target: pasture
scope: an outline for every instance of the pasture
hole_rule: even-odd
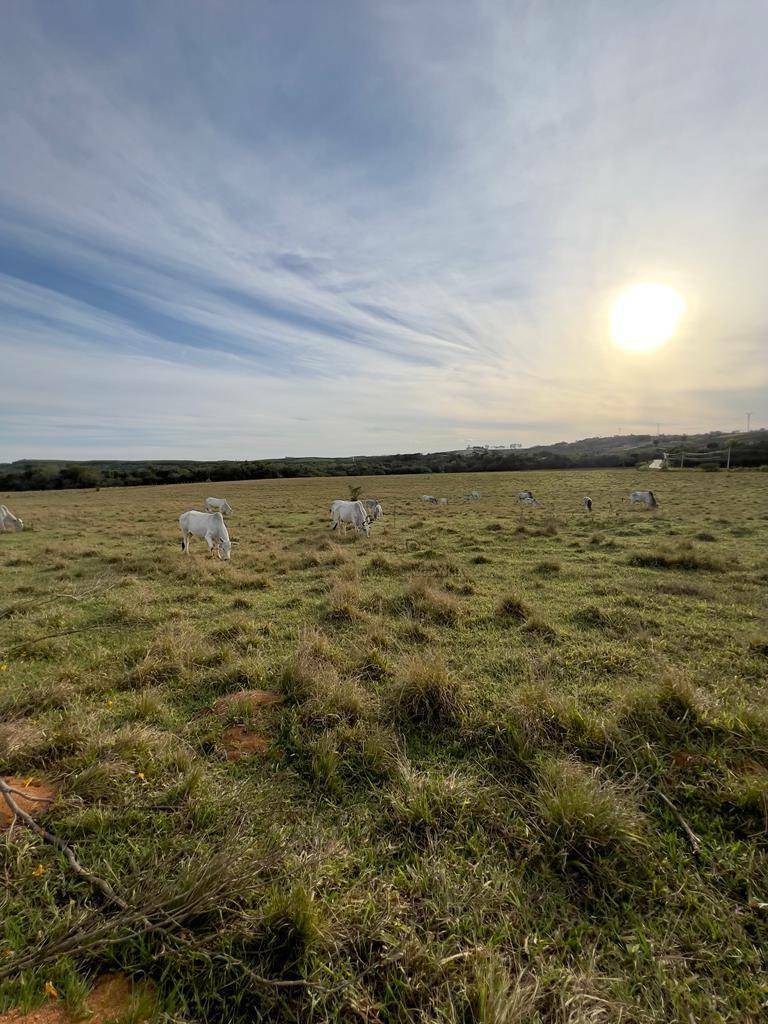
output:
[[[0,771],[20,785],[50,783],[57,795],[39,821],[73,848],[84,868],[110,883],[122,906],[73,871],[65,856],[21,824],[1,833],[0,1006],[36,1007],[49,984],[74,1012],[98,977],[119,970],[149,984],[124,1020],[514,1023],[753,1022],[766,1019],[768,748],[766,589],[768,570],[766,476],[758,473],[648,473],[614,470],[358,478],[363,496],[381,499],[385,514],[367,539],[328,531],[328,504],[349,495],[346,478],[0,495],[25,522],[25,532],[0,534]],[[209,493],[231,502],[232,562],[213,560],[200,540],[183,556],[177,518]],[[627,510],[628,491],[651,486],[661,503],[657,512]],[[530,486],[543,508],[519,508],[514,496]],[[450,499],[446,507],[425,506],[422,492]],[[580,506],[585,493],[595,501],[591,516]],[[482,500],[461,501],[475,487]]]

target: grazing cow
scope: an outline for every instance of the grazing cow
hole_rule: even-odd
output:
[[[3,503],[0,507],[0,526],[4,532],[8,529],[12,531],[21,531],[23,528],[23,521],[11,512]]]
[[[658,503],[651,489],[646,491],[632,491],[629,496],[630,507],[634,508],[637,503],[644,504],[649,509],[658,507]]]
[[[370,520],[362,502],[358,500],[354,501],[342,500],[334,500],[330,508],[332,520],[332,529],[335,530],[341,525],[344,535],[348,525],[352,525],[357,534],[361,529],[368,537]]]
[[[368,516],[371,521],[376,521],[383,517],[383,509],[380,503],[374,499],[365,499],[362,503],[366,509]]]
[[[182,533],[181,547],[184,552],[189,554],[189,542],[192,535],[205,540],[212,555],[215,551],[220,559],[229,560],[232,544],[221,512],[208,513],[191,510],[184,513],[179,517],[179,522]]]
[[[526,490],[518,493],[517,495],[519,503],[533,507],[540,507],[539,503],[535,498],[530,490]]]
[[[481,492],[477,491],[478,490],[474,490],[465,496],[469,500],[477,500],[481,498]]]
[[[593,506],[592,499],[588,496],[584,496],[583,500],[583,504],[584,508],[587,512],[591,512]]]
[[[441,505],[447,506],[448,502],[448,498],[442,497],[438,499],[438,504]]]
[[[437,504],[438,502],[436,497],[431,495],[421,495],[421,499],[425,502],[433,504]]]
[[[232,509],[228,502],[224,499],[212,497],[207,497],[204,504],[206,512],[212,512],[219,511],[223,514],[232,514]]]

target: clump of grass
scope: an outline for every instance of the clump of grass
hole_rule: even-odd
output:
[[[492,560],[483,554],[479,554],[470,558],[470,563],[478,565],[491,564]]]
[[[326,617],[330,620],[338,622],[352,622],[362,618],[363,596],[359,586],[354,580],[337,579],[332,585],[327,597],[326,612]]]
[[[529,604],[521,597],[517,594],[513,593],[509,593],[500,599],[496,607],[496,616],[503,621],[523,623],[532,615],[532,610]]]
[[[715,542],[716,540],[715,535],[708,531],[699,531],[695,536],[697,540],[704,542]]]
[[[300,633],[296,650],[284,666],[279,676],[279,686],[288,701],[301,702],[312,696],[323,686],[326,679],[336,674],[332,661],[335,653],[327,637],[315,628],[307,628]]]
[[[416,577],[410,581],[405,593],[404,604],[414,615],[426,618],[434,622],[445,625],[455,624],[459,617],[460,608],[456,601],[449,594],[442,592],[428,579],[424,577]]]
[[[562,568],[561,563],[553,560],[545,560],[534,565],[533,571],[539,575],[547,577],[559,574]]]
[[[457,771],[445,776],[434,773],[416,771],[406,764],[402,764],[396,787],[385,796],[391,823],[406,831],[411,839],[434,838],[441,833],[454,833],[458,829],[470,827],[476,822],[476,808],[479,802],[479,791],[475,781]]]
[[[659,547],[642,551],[632,552],[628,557],[628,563],[635,567],[695,571],[701,570],[719,572],[725,571],[726,567],[724,563],[710,556],[706,556],[698,553],[690,545],[681,545],[678,549],[672,549]]]
[[[400,569],[399,565],[383,555],[376,555],[369,559],[363,568],[364,575],[396,575]]]
[[[559,532],[556,523],[552,521],[548,521],[541,526],[532,531],[532,536],[545,537],[557,537]]]
[[[500,532],[504,530],[504,524],[497,522],[492,522],[485,527],[488,532]]]
[[[535,802],[545,842],[549,844],[557,860],[564,865],[570,864],[589,873],[604,858],[638,861],[647,844],[647,824],[645,818],[628,792],[620,789],[597,770],[571,760],[552,760],[541,768]]]
[[[450,674],[441,656],[436,653],[423,656],[416,655],[405,659],[398,668],[395,680],[386,694],[385,699],[390,711],[397,720],[414,725],[431,726],[446,726],[458,724],[467,710],[468,699],[464,685]]]
[[[623,693],[614,706],[607,724],[608,733],[616,743],[625,743],[631,737],[679,742],[687,735],[701,731],[705,726],[701,698],[688,678],[679,673],[669,671],[661,675],[652,676],[650,680],[639,681]]]
[[[737,774],[731,774],[721,790],[721,799],[726,806],[732,807],[739,816],[745,829],[757,836],[764,837],[768,832],[768,769],[760,765],[748,765],[747,770]]]
[[[327,921],[309,889],[301,884],[287,892],[281,888],[276,888],[267,898],[263,907],[260,927],[257,933],[249,937],[249,946],[273,972],[283,973],[293,971],[300,971],[312,951],[324,946],[329,936]]]

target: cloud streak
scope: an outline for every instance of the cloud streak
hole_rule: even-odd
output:
[[[519,4],[195,4],[79,6],[39,2],[12,6],[0,47],[0,131],[13,142],[0,153],[0,361],[0,457],[249,457],[448,448],[474,440],[546,441],[624,429],[736,426],[745,407],[766,418],[765,301],[761,281],[768,245],[759,217],[768,187],[768,125],[762,111],[768,76],[762,50],[768,11],[739,1],[706,12],[693,0],[667,5],[563,4],[533,1]],[[667,349],[642,363],[610,348],[606,307],[619,286],[642,277],[666,280],[683,291],[691,309],[681,334]]]

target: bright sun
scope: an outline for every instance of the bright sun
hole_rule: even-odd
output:
[[[615,344],[626,351],[647,352],[657,349],[669,340],[675,332],[685,309],[685,301],[676,290],[663,283],[641,282],[628,287],[621,292],[612,309],[611,316],[611,335]]]

